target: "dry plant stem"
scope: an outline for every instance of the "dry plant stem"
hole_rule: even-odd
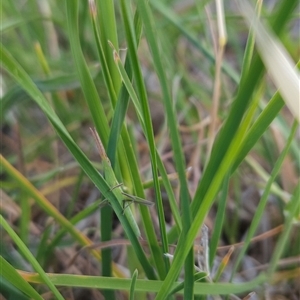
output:
[[[198,123],[194,124],[190,126],[188,126],[180,125],[179,128],[180,132],[187,133],[189,133],[195,131],[203,131],[205,127],[209,125],[211,122],[211,118],[212,117],[208,116],[203,119],[203,120]]]
[[[192,196],[193,199],[195,194],[195,193],[202,174],[201,167],[202,144],[198,143],[197,143],[193,152],[192,153],[189,165],[193,166],[193,175],[191,188],[190,192]],[[203,120],[197,124],[196,124],[198,132],[198,141],[203,141],[205,133],[204,129],[210,122],[210,116],[208,116],[202,119],[201,110],[202,112],[202,110],[199,103],[195,101],[192,100],[197,109],[198,117]],[[191,127],[185,129],[187,129],[193,127],[192,125]]]
[[[299,255],[294,257],[284,258],[279,260],[277,266],[280,267],[287,267],[295,265],[295,264],[300,265],[300,257]],[[246,270],[241,272],[240,275],[242,275],[250,271],[254,270],[258,271],[260,270],[264,270],[268,269],[269,265],[269,263],[266,263]],[[298,268],[294,270],[298,270],[299,273],[300,268]],[[278,271],[276,274],[280,273],[282,271]],[[284,272],[283,270],[282,272]]]
[[[212,43],[214,51],[215,56],[216,55],[218,51],[217,45],[218,45],[215,33],[216,31],[214,24],[212,21],[212,19],[210,7],[211,6],[207,5],[205,7],[205,12],[207,16],[208,24],[209,30],[210,28]]]
[[[252,243],[264,240],[278,234],[282,231],[283,225],[280,225],[268,231],[256,236],[251,239],[251,243]],[[244,244],[244,242],[239,242],[241,243],[236,243],[231,245],[221,246],[217,248],[219,252],[220,251],[228,250],[232,247],[236,248],[235,249],[243,246]],[[197,249],[197,246],[195,246],[193,247]]]
[[[250,300],[252,297],[253,296],[257,293],[254,292],[252,292],[247,295],[247,296],[242,299],[243,300]]]
[[[192,182],[190,192],[192,197],[194,197],[197,187],[197,183],[198,183],[201,177],[201,173],[202,175],[200,164],[201,166],[200,158],[201,160],[201,146],[200,144],[196,144],[194,151],[193,150],[189,164],[189,165],[193,166],[192,172],[193,172]],[[200,141],[203,137],[203,130],[199,131],[198,138]]]

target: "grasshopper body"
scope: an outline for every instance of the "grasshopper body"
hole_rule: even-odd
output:
[[[107,156],[102,143],[96,131],[96,130],[91,128],[92,133],[96,142],[102,161],[103,167],[104,177],[107,182],[111,188],[110,192],[114,193],[115,196],[118,200],[121,206],[124,207],[124,201],[126,196],[123,192],[116,178],[109,159]],[[137,237],[140,237],[141,234],[138,226],[130,209],[124,209],[124,214],[126,217],[133,230]]]

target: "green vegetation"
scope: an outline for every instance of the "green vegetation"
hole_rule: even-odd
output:
[[[75,0],[25,2],[3,0],[0,55],[2,69],[1,90],[1,189],[0,286],[3,299],[188,299],[242,299],[255,294],[258,298],[280,294],[287,298],[296,297],[300,254],[300,237],[297,233],[300,221],[299,146],[298,123],[300,119],[298,58],[299,46],[295,32],[297,0],[278,1],[272,9],[259,1],[255,9],[246,1],[227,1],[224,11],[222,1],[110,1],[81,1]],[[97,139],[98,134],[105,149]]]

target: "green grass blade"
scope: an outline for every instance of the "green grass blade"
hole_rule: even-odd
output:
[[[10,236],[19,249],[20,251],[23,255],[31,264],[36,271],[40,276],[43,281],[49,288],[53,293],[57,299],[59,299],[64,300],[64,299],[55,286],[48,277],[33,255],[30,251],[18,236],[13,230],[3,217],[4,216],[0,215],[0,223]],[[27,293],[29,291],[28,286],[26,289]],[[22,287],[25,288],[24,283],[22,283]],[[20,277],[19,280],[17,281],[20,281]]]
[[[94,83],[85,61],[81,48],[79,37],[78,28],[78,0],[65,0],[67,16],[68,32],[69,38],[73,57],[81,84],[82,89],[89,107],[93,120],[95,126],[99,134],[103,140],[104,145],[107,145],[108,139],[108,135],[109,131],[107,119]]]
[[[252,28],[250,28],[249,35],[248,37],[244,55],[243,60],[241,75],[246,74],[249,70],[254,51],[255,41],[255,35]],[[256,7],[257,13],[258,11],[258,16],[260,15],[261,11],[262,2],[257,2]]]
[[[48,274],[49,277],[55,285],[59,286],[80,287],[89,288],[108,289],[125,290],[129,291],[131,285],[132,279],[111,278],[99,276],[93,276],[61,274]],[[252,291],[253,289],[267,281],[266,274],[261,274],[253,280],[249,282],[235,284],[225,283],[213,283],[209,284],[205,283],[195,283],[195,295],[220,295],[244,293],[248,291]],[[154,293],[160,290],[163,284],[163,281],[137,279],[135,287],[135,292],[152,292]],[[29,282],[36,283],[42,283],[41,278],[36,274],[28,274],[27,277]],[[174,288],[182,284],[178,282],[171,287]],[[178,294],[182,294],[181,290]]]
[[[297,69],[294,68],[294,63],[290,55],[280,41],[266,25],[263,25],[256,15],[252,8],[246,1],[242,0],[239,4],[247,22],[253,26],[253,29],[256,35],[256,44],[261,57],[268,71],[268,73],[275,85],[283,96],[283,98],[292,115],[300,122],[300,116],[298,96],[299,96],[300,74]]]
[[[182,229],[181,219],[178,207],[172,187],[171,183],[168,177],[168,175],[166,171],[162,161],[157,152],[157,154],[159,171],[162,178],[163,184],[168,196],[168,199],[174,220],[177,227],[178,233],[180,233]]]
[[[136,281],[138,276],[138,272],[136,269],[133,274],[131,283],[130,288],[130,293],[129,300],[134,300],[134,295],[135,291]]]
[[[232,172],[234,172],[239,165],[259,139],[284,106],[284,101],[278,91],[275,94],[268,103],[264,110],[261,113],[249,130],[246,136],[240,151],[236,159],[236,161],[233,167]],[[300,61],[297,62],[297,68],[300,68]]]
[[[204,272],[199,272],[194,274],[194,280],[195,282],[205,278],[206,276],[207,278],[207,274]],[[181,290],[183,290],[184,286],[184,282],[183,282],[178,285],[170,292],[169,296],[170,296],[177,293]]]
[[[189,230],[186,235],[181,235],[178,242],[171,268],[166,279],[161,289],[157,295],[157,299],[165,299],[167,291],[170,289],[174,281],[179,274],[183,263],[185,258],[188,254],[190,247],[192,246],[196,236],[203,223],[206,216],[225,177],[230,172],[230,168],[233,162],[235,156],[238,152],[239,147],[244,133],[248,126],[250,120],[245,120],[243,124],[240,127],[222,162],[218,171],[213,178],[207,192],[204,197],[201,205],[199,210],[197,211],[193,221]],[[194,201],[197,201],[196,197]]]
[[[180,187],[180,197],[182,217],[182,225],[183,229],[182,234],[186,234],[191,224],[190,201],[190,197],[187,185],[185,170],[185,161],[177,127],[177,123],[173,109],[173,105],[167,81],[167,79],[162,62],[162,58],[159,49],[155,35],[155,31],[154,22],[149,7],[145,1],[138,1],[138,9],[144,24],[146,38],[152,55],[155,68],[160,82],[167,118],[168,125],[169,129],[176,168],[179,177]],[[185,299],[191,299],[193,292],[193,274],[194,262],[193,251],[191,250],[185,266]]]
[[[95,2],[89,0],[91,18],[94,34],[94,38],[96,42],[98,53],[98,54],[102,68],[103,75],[105,83],[112,105],[115,107],[117,99],[117,98],[114,85],[111,76],[108,66],[107,58],[105,56],[101,39],[100,38],[100,34],[97,25],[97,12]],[[106,25],[105,28],[107,27]]]
[[[1,273],[1,277],[5,279],[16,287],[25,294],[34,299],[42,300],[43,299],[27,281],[16,271],[14,267],[12,267],[1,255],[0,257]]]
[[[120,136],[122,126],[124,122],[128,106],[129,100],[129,95],[125,86],[122,84],[115,109],[111,126],[107,151],[109,153],[113,153],[109,156],[113,167],[115,164],[115,155],[119,136]],[[139,44],[140,39],[142,30],[142,26],[140,18],[137,12],[134,17],[134,26],[136,37],[135,36],[137,45]],[[126,56],[125,63],[125,69],[127,74],[130,79],[132,79],[132,71],[129,56]],[[124,135],[122,139],[125,139]],[[131,148],[127,148],[128,151]]]
[[[118,41],[117,28],[114,7],[114,0],[109,0],[103,1],[97,0],[97,4],[99,15],[99,25],[100,36],[102,43],[105,59],[107,63],[111,76],[114,85],[114,89],[118,95],[120,89],[121,81],[118,75],[118,72],[115,66],[113,57],[112,57],[110,48],[107,41],[111,41],[116,47],[118,50]]]
[[[0,282],[0,288],[3,296],[6,297],[8,294],[12,299],[25,300],[29,300],[33,298],[30,298],[23,293],[8,281],[7,280],[3,278]]]
[[[35,256],[37,261],[38,261],[43,268],[45,268],[46,264],[46,260],[47,256],[45,255],[48,249],[48,242],[50,239],[52,226],[50,225],[48,226],[47,226],[41,235],[40,240],[40,242],[37,248],[37,252]]]
[[[33,80],[36,85],[40,91],[45,92],[51,92],[64,90],[75,89],[81,86],[80,85],[77,74],[69,74],[67,75],[60,75],[45,79],[35,79]],[[31,100],[23,89],[19,86],[15,86],[9,90],[3,97],[0,102],[0,110],[3,114],[3,116],[6,116],[9,110],[13,107],[26,101]],[[94,78],[98,72],[98,67],[93,67],[88,69],[91,74],[92,78]],[[4,121],[4,117],[1,121],[2,122]]]
[[[45,274],[62,295],[85,289],[86,295],[101,294],[106,299],[116,299],[120,295],[133,299],[172,299],[203,300],[209,297],[219,299],[256,294],[262,296],[265,284],[286,298],[294,296],[294,279],[298,271],[295,263],[299,250],[300,236],[297,231],[300,220],[300,184],[298,178],[300,167],[297,130],[299,126],[299,90],[294,83],[300,84],[299,72],[294,66],[298,59],[296,31],[298,0],[278,1],[271,8],[258,0],[257,11],[240,8],[246,0],[233,7],[225,7],[228,44],[224,50],[219,28],[220,10],[209,0],[197,0],[191,4],[154,0],[96,0],[78,1],[67,0],[50,4],[43,1],[21,6],[9,0],[3,3],[3,25],[0,29],[4,42],[0,47],[0,63],[3,69],[0,81],[0,103],[3,149],[0,155],[1,184],[4,192],[0,206],[1,214],[46,273],[49,268],[60,274]],[[2,227],[5,236],[0,241],[0,265],[8,272],[0,283],[0,294],[9,299],[25,299],[51,296],[56,299],[40,275],[34,271],[20,249]],[[100,276],[93,272],[87,276],[67,274],[56,265],[58,251],[64,251],[77,246],[77,253],[66,263],[92,272],[81,260],[93,260]],[[246,271],[248,258],[261,260],[261,253],[249,251],[250,245],[257,242],[264,245],[266,263],[249,282],[240,282],[240,276]],[[94,158],[95,142],[87,127],[94,127],[103,142],[117,184],[106,179],[101,157]],[[290,105],[298,122],[293,119],[285,104],[287,93],[279,88],[292,82],[295,92]],[[264,224],[272,228],[273,221],[283,223],[270,231],[257,235],[258,227]],[[89,238],[84,224],[90,224],[100,235],[100,243],[94,234]],[[221,102],[216,116],[214,106],[217,93]],[[230,248],[219,265],[219,255]],[[126,215],[128,211],[133,213],[132,224]],[[34,219],[36,209],[43,213]],[[210,240],[207,236],[207,227],[211,228]],[[286,73],[297,75],[290,80]],[[96,193],[100,193],[100,199],[94,199]],[[114,240],[120,233],[124,238]],[[111,254],[120,250],[121,256]],[[287,68],[282,61],[290,61]],[[90,223],[95,216],[99,221]],[[42,232],[36,236],[41,224]],[[194,265],[198,257],[199,268]],[[222,281],[227,275],[229,283]],[[7,245],[5,235],[11,241]],[[128,258],[124,262],[122,253]],[[113,52],[108,41],[114,46]]]

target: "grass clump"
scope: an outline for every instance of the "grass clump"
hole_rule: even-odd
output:
[[[3,3],[1,58],[3,97],[1,101],[2,125],[1,181],[2,189],[1,212],[1,291],[4,299],[86,299],[243,299],[269,297],[279,293],[286,298],[296,297],[300,243],[297,231],[299,224],[299,139],[297,135],[299,116],[299,71],[294,66],[297,59],[297,43],[293,40],[296,1],[279,1],[273,9],[259,2],[255,10],[244,1],[237,6],[224,7],[221,1],[194,4],[156,1],[119,1],[67,1],[54,3],[40,2],[26,6],[7,1]],[[95,136],[99,135],[105,151],[100,150],[102,159],[107,157],[106,172],[89,128],[95,128]]]

